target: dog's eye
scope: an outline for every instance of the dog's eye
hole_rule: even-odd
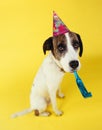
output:
[[[61,52],[62,53],[66,48],[66,46],[62,43],[58,45],[58,49],[60,53]]]
[[[72,44],[75,49],[78,49],[79,47],[79,45],[78,41],[73,41],[73,44]]]

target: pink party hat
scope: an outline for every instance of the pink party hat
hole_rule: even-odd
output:
[[[64,34],[70,31],[67,27],[63,22],[53,10],[53,36],[57,36],[63,34]]]

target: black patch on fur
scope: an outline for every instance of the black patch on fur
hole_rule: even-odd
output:
[[[76,34],[79,41],[79,48],[80,46],[79,56],[81,57],[83,53],[83,44],[81,38],[79,34]]]
[[[53,37],[50,37],[44,42],[43,47],[43,51],[45,55],[46,53],[46,51],[53,50]]]

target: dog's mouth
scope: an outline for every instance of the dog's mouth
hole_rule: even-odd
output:
[[[74,71],[78,71],[80,69],[70,69],[69,71],[65,71],[65,70],[61,68],[62,71],[65,72],[74,73]]]
[[[73,72],[77,70],[71,70],[70,73],[75,73]]]
[[[74,69],[70,67],[68,68],[70,69],[61,68],[61,71],[65,72],[74,73],[74,71],[77,71],[81,68],[79,67],[78,67]]]
[[[74,71],[78,71],[78,68],[74,69],[72,69],[71,68],[70,73],[74,73]]]

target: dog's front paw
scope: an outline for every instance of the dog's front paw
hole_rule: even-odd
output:
[[[55,113],[57,116],[62,116],[63,112],[59,110],[56,110]]]

